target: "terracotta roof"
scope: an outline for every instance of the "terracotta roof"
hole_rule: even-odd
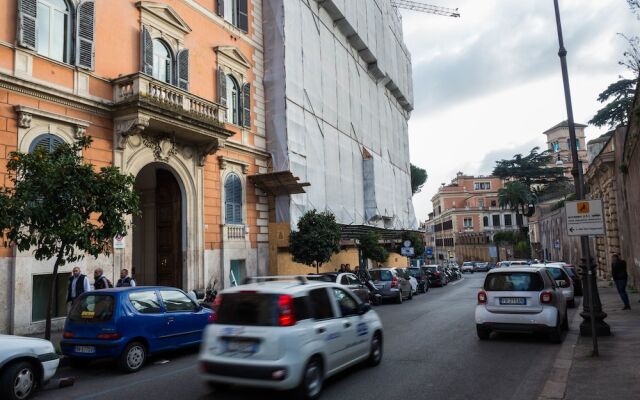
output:
[[[543,134],[545,134],[555,130],[559,128],[568,128],[568,122],[569,121],[565,120],[561,122],[543,132]],[[575,122],[574,123],[575,127],[578,128],[584,128],[588,126],[588,125],[583,124]]]

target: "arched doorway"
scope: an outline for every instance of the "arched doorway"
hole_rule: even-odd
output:
[[[181,186],[172,171],[163,165],[154,163],[144,167],[136,177],[135,188],[140,197],[141,215],[134,218],[132,266],[132,273],[138,285],[159,285],[183,288],[183,203]]]

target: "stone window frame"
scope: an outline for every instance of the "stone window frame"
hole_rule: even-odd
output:
[[[221,225],[237,225],[235,224],[226,224],[226,217],[224,184],[229,175],[234,174],[238,176],[241,183],[242,193],[241,197],[242,201],[242,225],[247,226],[247,177],[249,164],[229,157],[219,156],[218,158],[220,169],[220,187],[221,194],[220,198],[221,216]]]
[[[228,118],[225,118],[225,122],[229,124],[247,131],[251,130],[251,124],[247,125],[244,122],[244,112],[245,108],[244,101],[244,93],[246,85],[249,85],[249,90],[251,90],[251,83],[248,75],[252,68],[251,63],[243,53],[236,46],[217,46],[213,48],[216,55],[218,76],[217,77],[218,93],[220,86],[220,80],[223,75],[233,77],[238,84],[238,95],[242,106],[239,111],[239,118],[238,123],[228,122]],[[250,104],[250,108],[254,102],[249,92]],[[231,99],[226,99],[227,104]],[[217,102],[222,102],[219,98]]]
[[[82,137],[86,134],[86,129],[90,124],[90,122],[79,119],[60,115],[50,112],[19,105],[14,107],[14,109],[18,117],[18,152],[29,153],[32,142],[42,135],[49,134],[59,137],[65,143],[72,144],[78,139]]]

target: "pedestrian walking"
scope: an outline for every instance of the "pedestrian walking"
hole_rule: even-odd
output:
[[[120,273],[120,278],[117,282],[115,287],[135,287],[136,285],[135,280],[132,278],[128,276],[128,270],[126,269],[122,269]]]
[[[80,268],[76,266],[72,269],[72,274],[69,279],[68,287],[67,300],[67,311],[69,311],[75,299],[85,292],[90,291],[90,287],[88,278],[83,274],[81,273]]]
[[[97,290],[109,288],[113,287],[112,283],[103,275],[103,269],[99,267],[94,270],[94,289]]]
[[[630,310],[629,298],[627,293],[626,288],[628,277],[626,266],[626,262],[620,258],[618,254],[614,254],[612,258],[612,277],[615,283],[618,292],[624,304],[623,310]]]

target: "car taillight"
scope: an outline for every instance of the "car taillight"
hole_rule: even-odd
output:
[[[215,323],[217,319],[216,315],[218,314],[214,312],[213,312],[209,314],[208,313],[207,322],[209,324]]]
[[[540,294],[540,299],[541,303],[545,304],[549,304],[551,303],[553,299],[553,295],[552,292],[548,291],[545,291]]]
[[[485,291],[479,291],[477,296],[478,304],[486,304],[487,302],[487,295]]]
[[[63,338],[68,339],[76,337],[74,333],[65,331],[63,334]]]
[[[213,314],[211,323],[213,323],[217,322],[218,318],[218,311],[220,307],[222,302],[223,296],[222,294],[218,294],[214,300],[213,304],[212,305],[212,309],[214,312]]]
[[[280,295],[278,303],[279,307],[279,326],[293,326],[296,322],[294,314],[293,303],[293,297],[289,295]]]
[[[119,333],[103,333],[97,335],[97,339],[106,340],[115,340],[121,338],[122,335]]]
[[[398,285],[398,281],[397,277],[393,276],[391,282],[391,288],[396,288]]]

